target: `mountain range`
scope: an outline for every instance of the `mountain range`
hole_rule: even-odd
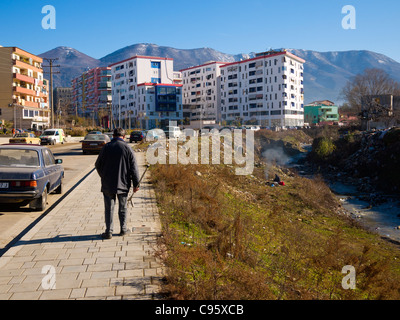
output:
[[[347,81],[356,75],[361,73],[367,68],[379,68],[384,70],[395,80],[400,82],[400,63],[382,54],[364,50],[320,52],[310,50],[296,49],[287,49],[306,61],[304,68],[304,80],[305,104],[317,100],[330,100],[339,104],[343,102],[340,94]],[[113,52],[99,59],[91,57],[73,48],[61,46],[39,55],[44,58],[58,58],[55,64],[60,64],[59,73],[54,75],[54,87],[71,87],[71,80],[85,71],[95,67],[104,66],[138,55],[174,58],[174,70],[180,70],[185,68],[202,64],[208,61],[215,61],[232,62],[254,57],[256,53],[242,54],[226,54],[210,48],[180,49],[152,44],[141,43],[128,46]]]

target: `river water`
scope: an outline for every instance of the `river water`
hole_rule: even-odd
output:
[[[363,226],[369,230],[376,233],[385,238],[400,243],[400,205],[398,197],[386,197],[386,201],[384,203],[371,207],[367,201],[362,200],[365,194],[358,191],[356,185],[330,180],[332,181],[326,181],[332,191],[339,199],[343,207],[350,213],[351,217],[355,219]],[[307,155],[307,151],[292,158],[290,162],[286,166],[297,169],[299,175],[310,178],[312,178],[312,176],[300,162]],[[307,145],[302,147],[309,152],[311,146]]]

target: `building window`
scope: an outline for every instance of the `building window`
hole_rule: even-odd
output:
[[[281,110],[273,110],[275,111],[271,111],[270,114],[273,115],[281,115]]]
[[[161,67],[161,62],[151,61],[151,68],[153,68],[160,69]]]

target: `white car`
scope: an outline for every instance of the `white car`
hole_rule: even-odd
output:
[[[45,145],[49,144],[50,145],[54,145],[58,143],[62,143],[62,144],[66,141],[65,136],[63,129],[46,129],[40,137],[41,141],[40,143],[41,145]]]

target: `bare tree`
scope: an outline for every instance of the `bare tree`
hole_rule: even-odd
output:
[[[396,95],[400,95],[400,83],[392,79],[388,73],[381,69],[371,68],[373,69],[365,69],[364,74],[359,74],[350,80],[342,90],[342,96],[347,100],[349,107],[358,113],[362,112],[361,109],[363,97],[381,95],[389,94]]]

